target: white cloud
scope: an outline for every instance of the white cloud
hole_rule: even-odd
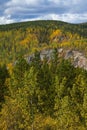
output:
[[[45,0],[12,0],[6,3],[8,4],[5,5],[10,6],[23,6],[27,5],[31,6],[35,6],[43,2]]]
[[[87,14],[63,14],[61,15],[57,14],[59,15],[55,14],[47,14],[49,15],[44,15],[40,17],[38,17],[34,19],[35,18],[29,19],[21,19],[21,21],[28,21],[41,20],[59,20],[71,23],[77,23],[77,21],[82,22],[83,21],[87,21]]]
[[[87,21],[87,14],[61,14],[63,15],[57,14],[59,15],[55,14],[47,14],[49,15],[45,15],[35,18],[29,18],[31,19],[28,18],[24,19],[20,19],[20,21],[20,22],[27,21],[43,20],[59,20],[71,23],[78,23],[79,20],[79,23]],[[2,16],[1,18],[0,16],[0,24],[4,24],[13,23],[17,21],[19,21],[19,20],[15,19],[17,20],[13,19],[12,20],[10,16],[4,17],[6,16]]]
[[[14,23],[15,21],[15,20],[10,18],[10,16],[4,17],[6,16],[1,16],[0,19],[0,24],[5,24]]]
[[[48,1],[57,5],[64,6],[70,6],[68,7],[75,5],[80,5],[78,4],[82,3],[82,0],[48,0]],[[85,2],[83,2],[83,3],[84,3]]]
[[[43,19],[41,20],[49,19],[56,20],[60,20],[68,22],[82,22],[87,21],[87,9],[86,4],[87,6],[87,1],[77,0],[12,0],[8,1],[5,5],[5,10],[4,8],[3,16],[0,17],[0,23],[6,23],[19,21],[34,20]],[[6,17],[10,15],[10,18]],[[13,18],[15,19],[12,19]]]
[[[83,22],[87,21],[87,14],[72,14],[66,13],[68,14],[61,14],[63,15],[57,14],[51,14],[43,15],[39,17],[35,18],[29,18],[23,19],[17,20],[19,19],[14,20],[16,19],[11,19],[11,16],[7,16],[7,17],[4,16],[0,17],[0,24],[4,24],[13,23],[17,21],[23,22],[24,21],[28,21],[43,20],[59,20],[71,23],[78,23],[79,20],[80,23]]]
[[[69,12],[73,12],[78,11],[78,13],[81,9],[81,12],[83,8],[84,11],[87,11],[87,6],[86,8],[87,3],[85,0],[84,2],[81,0],[10,0],[10,1],[6,3],[6,8],[4,12],[6,14],[10,13],[11,14],[15,14],[15,12],[20,11],[23,9],[26,8],[38,8],[38,10],[39,12],[41,8],[43,9],[44,7],[48,7],[48,8],[51,12],[51,8],[53,8],[58,7],[56,11],[56,12],[60,9],[64,11],[67,11],[69,14]],[[19,9],[20,7],[20,10]]]
[[[42,5],[43,7],[42,3],[43,5],[44,0],[10,0],[10,1],[6,3],[6,7],[4,11],[4,14],[7,15],[12,15],[18,13],[22,11],[22,12],[26,10],[27,11],[29,11],[29,9],[33,9],[32,10],[36,8],[38,8],[39,11],[39,6]]]

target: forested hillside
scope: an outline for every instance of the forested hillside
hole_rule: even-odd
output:
[[[66,23],[59,21],[34,21],[32,22],[18,23],[6,25],[0,25],[0,58],[1,62],[9,63],[15,60],[20,56],[18,55],[28,55],[32,53],[36,50],[41,50],[45,48],[66,47],[71,48],[82,51],[87,55],[87,35],[87,23],[81,24],[72,24]]]
[[[11,24],[7,25],[0,25],[0,130],[87,130],[87,70],[84,63],[84,58],[86,62],[87,52],[87,23],[79,24],[71,24],[59,21],[34,21],[32,22],[28,22]],[[80,67],[77,63],[77,59],[79,61],[80,58]]]

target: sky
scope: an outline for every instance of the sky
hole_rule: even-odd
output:
[[[0,0],[0,24],[7,24],[17,22],[27,21],[38,20],[59,20],[71,23],[78,23],[87,22],[87,0]]]

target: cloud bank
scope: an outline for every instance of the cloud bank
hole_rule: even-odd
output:
[[[75,23],[87,22],[87,1],[77,0],[24,0],[26,1],[22,0],[4,0],[2,4],[1,2],[1,6],[4,8],[0,9],[1,14],[0,15],[0,24],[5,24],[9,23],[22,21],[35,20],[41,20],[39,19],[46,20],[61,20],[66,22]]]

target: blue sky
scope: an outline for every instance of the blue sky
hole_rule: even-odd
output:
[[[72,23],[76,23],[87,22],[87,0],[0,0],[0,24],[6,24],[16,22],[26,21],[37,20],[59,20],[68,22]]]

